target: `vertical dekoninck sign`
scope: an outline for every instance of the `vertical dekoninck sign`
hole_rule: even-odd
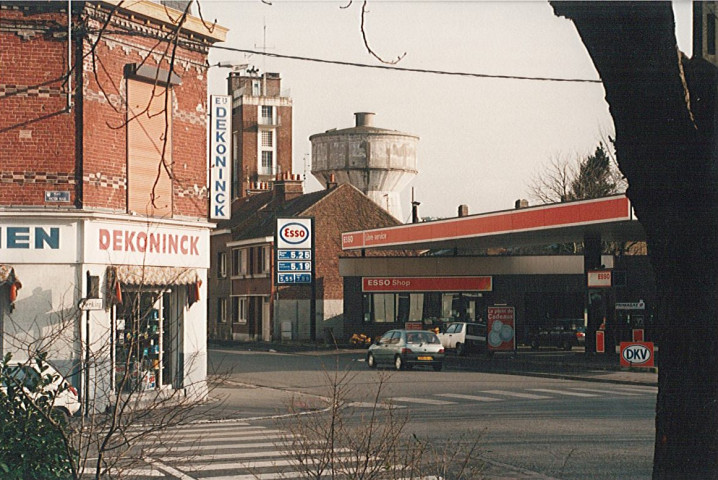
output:
[[[210,151],[209,155],[210,175],[210,219],[231,219],[231,163],[232,111],[232,97],[228,95],[211,95],[210,100]]]
[[[276,284],[312,284],[314,256],[313,218],[277,218],[275,241]]]

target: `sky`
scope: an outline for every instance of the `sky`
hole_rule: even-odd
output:
[[[360,32],[362,1],[271,1],[271,5],[258,0],[231,1],[201,0],[203,18],[229,28],[227,41],[210,51],[210,64],[229,62],[254,66],[265,72],[278,72],[293,102],[293,172],[306,175],[305,192],[323,188],[311,174],[311,144],[308,136],[328,130],[353,127],[355,112],[375,112],[374,126],[418,135],[418,174],[402,193],[403,221],[409,221],[412,186],[421,217],[443,218],[456,216],[459,205],[466,204],[471,214],[510,209],[517,199],[529,199],[532,180],[554,157],[583,157],[593,152],[600,141],[614,132],[602,84],[454,76],[383,70],[268,57],[229,50],[236,49],[372,65],[383,65],[367,52]],[[370,47],[384,59],[393,60],[405,53],[397,67],[495,75],[599,80],[595,69],[571,21],[555,16],[547,1],[513,1],[369,0],[364,25]],[[691,5],[687,0],[674,2],[679,48],[691,55]],[[209,68],[209,94],[226,94],[227,69]]]

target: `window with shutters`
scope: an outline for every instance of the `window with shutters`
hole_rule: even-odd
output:
[[[172,120],[171,89],[161,85],[128,78],[127,83],[128,114],[127,173],[127,200],[128,212],[144,216],[161,217],[172,217],[172,182],[170,175],[172,164]]]

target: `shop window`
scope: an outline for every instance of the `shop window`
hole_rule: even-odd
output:
[[[217,323],[226,323],[227,319],[227,298],[217,298]]]
[[[159,84],[129,79],[127,83],[128,117],[127,129],[127,211],[141,215],[157,217],[169,217],[172,213],[172,182],[170,174],[172,163],[172,89]]]
[[[227,275],[227,263],[226,252],[218,252],[217,257],[217,269],[219,278],[225,278]]]
[[[423,316],[423,312],[424,294],[418,293],[411,293],[410,296],[410,300],[409,321],[422,321],[424,317]]]
[[[153,291],[128,291],[124,302],[118,305],[115,323],[115,383],[118,391],[130,392],[156,389],[163,384],[171,382],[171,352],[173,343],[170,334],[169,316],[171,296],[169,292]]]
[[[373,294],[374,320],[377,323],[392,323],[396,321],[396,298],[395,294]]]

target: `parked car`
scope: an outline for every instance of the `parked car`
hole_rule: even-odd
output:
[[[543,346],[547,346],[560,348],[569,352],[574,346],[583,345],[585,342],[585,329],[583,319],[554,319],[533,329],[529,336],[529,344],[532,349],[536,350]]]
[[[368,349],[366,360],[368,367],[374,368],[381,364],[393,365],[396,370],[409,369],[417,365],[429,365],[439,372],[443,367],[445,351],[437,335],[432,332],[420,330],[401,330],[389,330],[373,344]]]
[[[443,333],[439,333],[438,336],[445,349],[455,351],[457,355],[463,355],[470,352],[488,352],[487,339],[487,324],[460,322],[448,323]]]
[[[12,362],[7,365],[7,372],[11,378],[15,380],[25,388],[28,392],[36,390],[35,386],[41,383],[43,378],[50,376],[52,380],[44,387],[44,392],[58,392],[55,397],[52,410],[68,417],[74,416],[81,408],[77,390],[51,365],[46,362],[42,365],[46,368],[41,372],[36,362],[32,361],[26,362]],[[7,384],[0,387],[3,391],[7,391]]]

